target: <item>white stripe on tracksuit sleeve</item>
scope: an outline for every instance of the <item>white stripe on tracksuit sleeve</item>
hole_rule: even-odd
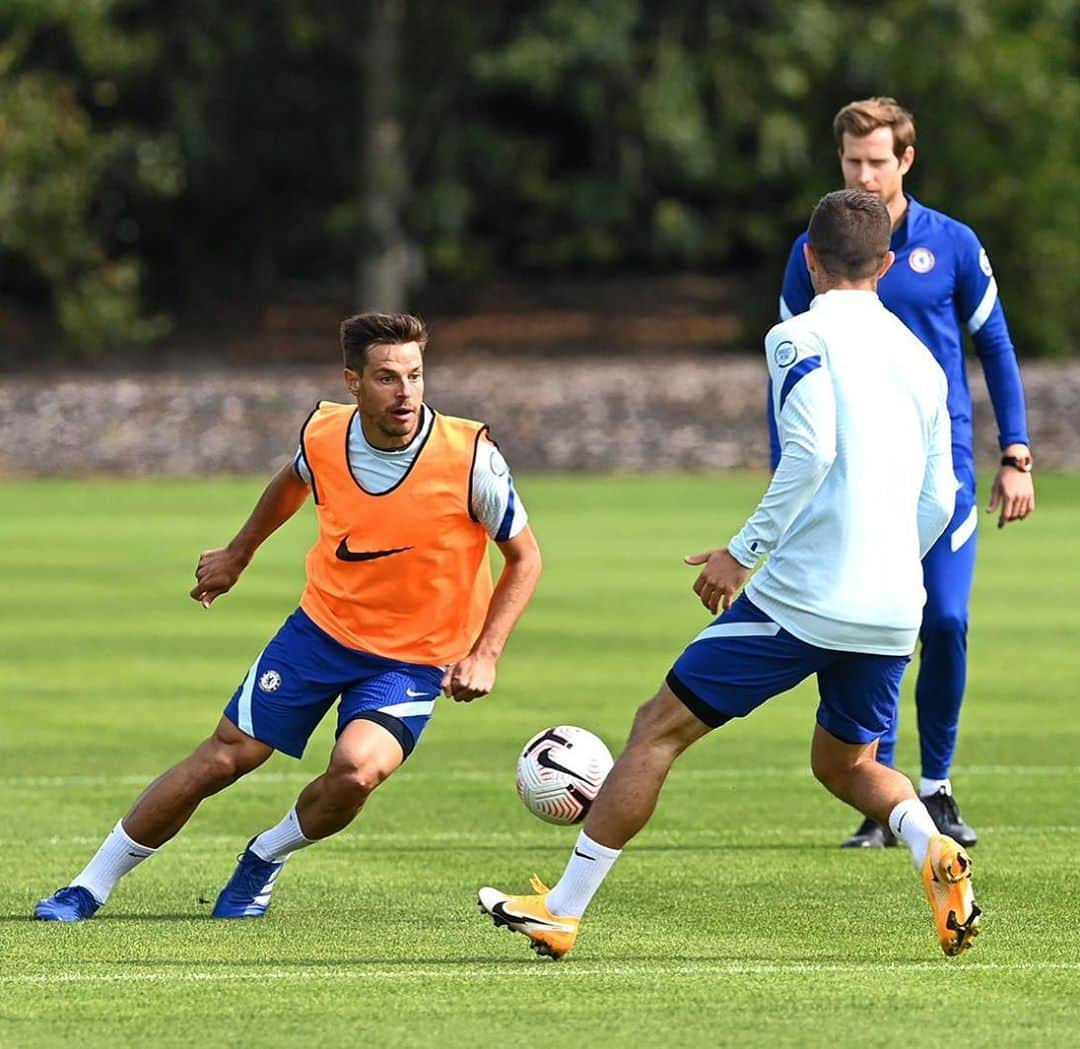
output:
[[[920,550],[920,556],[924,558],[946,529],[952,516],[957,484],[951,452],[951,418],[944,404],[938,410],[931,435],[927,464],[922,491],[919,499],[917,515]]]
[[[836,455],[836,405],[828,369],[824,364],[800,378],[785,400],[782,411],[777,413],[778,429],[781,446],[781,458],[767,490],[757,508],[740,531],[729,543],[729,553],[745,567],[753,567],[762,556],[771,552],[781,536],[818,491]]]

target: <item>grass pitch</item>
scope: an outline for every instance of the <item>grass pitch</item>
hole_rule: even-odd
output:
[[[530,872],[556,879],[577,831],[546,826],[525,813],[512,789],[520,743],[550,723],[581,723],[619,750],[633,714],[705,619],[680,556],[725,541],[758,499],[763,477],[527,478],[520,484],[547,559],[541,590],[504,659],[496,694],[469,706],[443,703],[417,752],[348,831],[297,856],[283,874],[266,920],[220,924],[207,914],[246,839],[281,818],[302,785],[321,770],[332,739],[332,718],[315,735],[301,763],[280,756],[202,808],[179,837],[127,879],[95,920],[68,928],[29,921],[33,902],[73,876],[145,783],[204,737],[260,647],[295,605],[314,524],[307,510],[269,541],[236,590],[206,613],[186,596],[198,551],[230,538],[260,490],[260,482],[5,482],[0,520],[0,670],[0,1045],[310,1046],[643,1045],[896,1046],[954,1040],[966,1046],[1073,1045],[1080,1025],[1080,907],[1076,685],[1080,675],[1080,480],[1040,476],[1037,515],[1000,533],[983,518],[973,612],[969,690],[954,781],[966,815],[981,835],[974,854],[977,891],[987,919],[975,950],[954,961],[940,955],[928,910],[905,850],[857,853],[836,848],[856,819],[813,782],[806,767],[816,699],[810,683],[696,746],[675,768],[655,819],[619,862],[587,917],[575,954],[558,964],[535,959],[523,938],[497,931],[474,909],[479,884],[525,890]],[[908,675],[901,765],[918,774]]]

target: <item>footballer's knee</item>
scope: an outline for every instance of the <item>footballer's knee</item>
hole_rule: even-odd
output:
[[[814,751],[811,758],[811,767],[814,777],[827,789],[834,794],[838,793],[838,790],[850,775],[850,768],[845,767],[824,758]]]
[[[225,737],[218,731],[197,749],[189,760],[193,778],[202,797],[209,796],[229,786],[244,775],[263,763],[272,752],[272,748],[237,731],[234,737]]]
[[[246,758],[244,754],[236,752],[236,748],[229,746],[212,746],[205,746],[195,753],[195,762],[194,777],[203,796],[210,796],[229,786],[254,767]]]
[[[373,791],[390,776],[396,766],[390,767],[387,762],[381,761],[377,755],[367,754],[353,755],[348,761],[340,760],[332,761],[326,773],[328,787],[339,803],[361,807]]]
[[[663,734],[661,722],[657,708],[657,696],[639,706],[635,712],[630,734],[628,745],[652,745],[659,742]]]
[[[698,721],[665,684],[653,698],[639,707],[636,713],[627,747],[641,746],[668,751],[674,759],[708,728]]]
[[[362,719],[356,719],[345,727],[334,749],[324,778],[326,787],[336,806],[345,808],[352,807],[358,811],[368,796],[398,768],[404,759],[403,746],[393,734],[381,725]]]
[[[859,759],[848,752],[827,744],[816,738],[811,750],[811,770],[816,779],[833,794],[842,795],[856,770]]]

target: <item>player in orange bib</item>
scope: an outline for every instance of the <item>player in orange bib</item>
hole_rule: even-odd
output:
[[[488,694],[494,686],[497,662],[539,579],[542,559],[505,461],[481,423],[444,416],[423,403],[423,354],[428,332],[416,317],[371,313],[348,318],[341,326],[346,382],[356,404],[320,403],[304,425],[295,459],[273,477],[239,534],[225,547],[201,554],[191,597],[207,608],[234,585],[260,545],[313,496],[319,535],[306,560],[307,582],[299,606],[255,660],[210,738],[149,786],[78,876],[34,908],[38,919],[71,922],[89,918],[102,906],[121,877],[159,849],[182,828],[201,802],[259,766],[277,749],[300,758],[310,735],[330,707],[338,701],[337,736],[326,771],[307,786],[281,822],[250,840],[212,912],[218,918],[262,917],[268,907],[276,880],[290,854],[343,829],[355,818],[374,789],[397,769],[414,748],[441,693],[463,703]],[[495,541],[505,562],[494,587],[488,559],[489,541]]]

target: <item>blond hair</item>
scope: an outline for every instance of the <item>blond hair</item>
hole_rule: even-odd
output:
[[[916,131],[913,115],[891,97],[872,97],[867,99],[852,101],[840,109],[833,120],[834,135],[838,148],[843,149],[843,135],[848,134],[856,138],[861,138],[882,127],[891,128],[893,135],[893,150],[898,159],[902,158],[908,147],[914,147],[916,140]]]

